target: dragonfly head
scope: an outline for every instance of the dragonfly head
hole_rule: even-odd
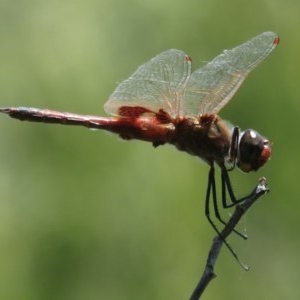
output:
[[[241,170],[245,172],[256,171],[266,163],[269,159],[271,154],[271,150],[269,141],[264,137],[257,132],[251,129],[248,129],[240,134],[239,145],[239,153],[237,161],[237,165]]]

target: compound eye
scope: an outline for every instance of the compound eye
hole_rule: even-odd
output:
[[[241,170],[245,172],[256,171],[266,163],[269,159],[271,154],[271,150],[270,145],[268,140],[262,136],[257,132],[251,129],[248,129],[241,134],[239,145],[239,155],[237,165]]]

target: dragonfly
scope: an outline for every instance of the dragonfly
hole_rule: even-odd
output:
[[[52,110],[27,107],[16,107],[0,108],[0,112],[20,120],[68,125],[77,125],[95,129],[101,129],[115,133],[125,140],[135,139],[150,142],[156,147],[166,144],[172,144],[179,150],[198,157],[206,162],[210,168],[205,200],[205,214],[209,222],[216,232],[221,234],[213,218],[226,225],[218,210],[218,206],[215,175],[215,164],[221,169],[221,201],[223,208],[232,207],[248,198],[249,196],[237,199],[233,191],[228,172],[236,167],[245,172],[256,171],[264,165],[269,160],[271,153],[270,141],[252,128],[241,132],[238,126],[231,126],[218,116],[219,111],[230,101],[248,74],[272,52],[279,43],[279,38],[275,32],[264,32],[230,50],[225,50],[211,61],[193,72],[191,58],[182,51],[174,49],[164,51],[139,67],[129,78],[121,82],[110,96],[103,108],[110,117],[77,114]],[[223,241],[238,261],[237,256],[229,244]],[[246,239],[245,235],[235,230],[236,233]],[[211,217],[211,207],[215,214]]]

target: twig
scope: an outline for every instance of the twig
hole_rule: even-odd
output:
[[[266,178],[261,177],[258,184],[248,198],[241,203],[237,205],[234,211],[226,225],[219,235],[214,238],[212,245],[209,252],[207,260],[206,265],[200,280],[189,300],[198,300],[201,296],[208,285],[212,279],[216,277],[214,271],[214,267],[221,249],[223,242],[231,233],[235,227],[242,217],[253,204],[259,198],[263,195],[269,192],[267,185]],[[245,270],[249,270],[249,267],[245,265]]]

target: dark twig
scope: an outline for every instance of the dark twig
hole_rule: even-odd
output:
[[[216,277],[214,271],[214,267],[224,241],[232,232],[237,224],[250,207],[254,204],[255,201],[263,195],[269,192],[267,185],[266,179],[264,177],[260,179],[258,184],[248,198],[247,198],[241,203],[236,206],[235,210],[231,216],[229,220],[220,234],[213,239],[213,242],[209,252],[205,268],[200,280],[195,289],[189,300],[199,300],[205,289],[212,279]],[[249,270],[249,267],[245,265],[245,270]]]

